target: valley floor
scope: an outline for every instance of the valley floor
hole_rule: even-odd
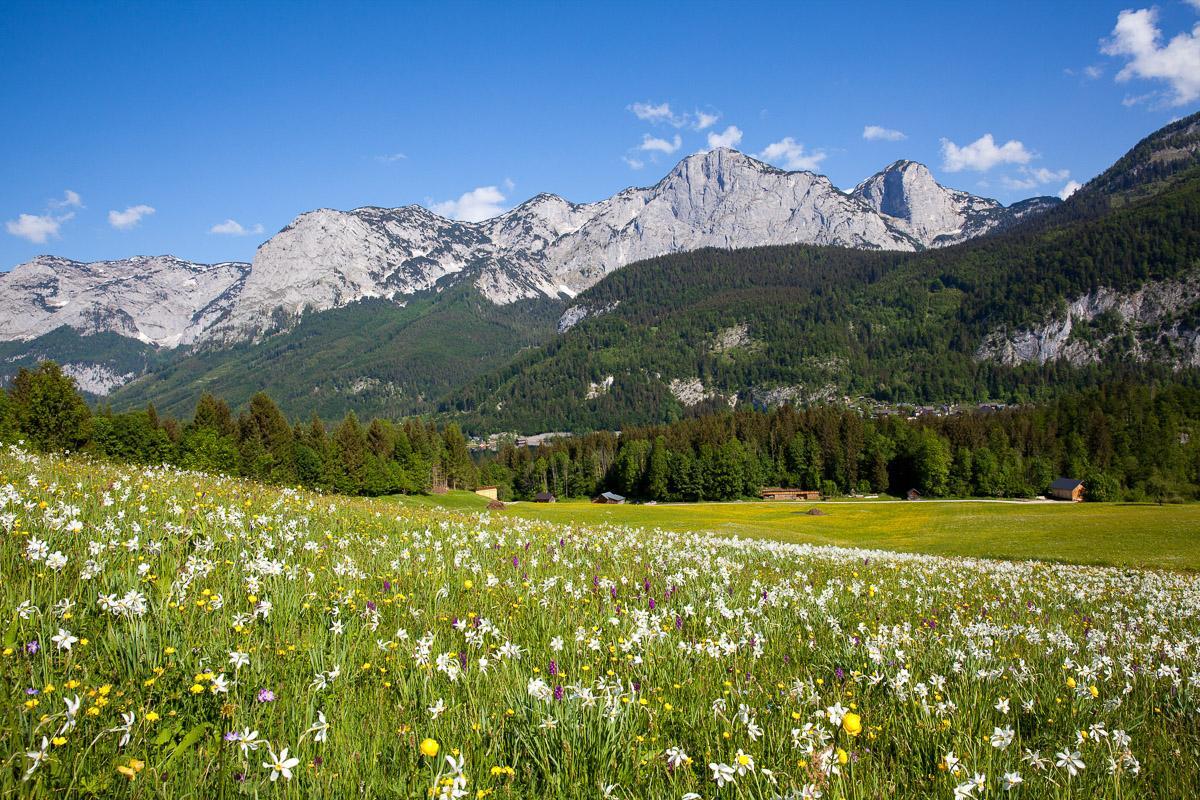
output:
[[[596,505],[581,499],[548,504],[516,502],[497,514],[569,524],[611,523],[684,532],[699,531],[788,542],[888,549],[893,551],[1015,560],[1032,559],[1107,566],[1200,570],[1200,504],[1169,505],[1118,503],[995,502],[986,500],[897,502],[885,500],[857,500],[810,503],[782,502],[748,502],[641,505]],[[418,505],[435,505],[458,510],[483,510],[488,501],[467,491],[440,496],[395,498],[396,502]],[[820,508],[824,516],[808,516],[811,508]]]

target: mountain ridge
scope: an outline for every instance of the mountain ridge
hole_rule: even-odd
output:
[[[922,164],[903,162],[917,176],[900,189],[900,204],[937,211],[937,224],[889,215],[864,186],[888,172],[877,173],[852,192],[842,192],[826,177],[810,171],[785,171],[735,150],[721,148],[684,157],[659,181],[648,187],[629,187],[604,200],[580,204],[545,191],[490,219],[472,223],[448,219],[416,204],[392,208],[365,205],[346,212],[326,207],[304,212],[258,247],[253,261],[206,265],[166,256],[86,263],[40,256],[0,276],[0,340],[32,339],[64,323],[83,333],[110,331],[161,347],[193,346],[224,347],[289,327],[304,313],[342,307],[368,298],[403,303],[406,296],[443,288],[447,282],[470,281],[492,302],[500,305],[533,298],[569,299],[625,264],[659,255],[709,246],[732,248],[791,243],[825,244],[866,249],[913,250],[955,243],[1016,221],[1027,212],[939,185]],[[210,275],[221,266],[228,285],[207,285],[192,298],[185,289],[175,296],[162,285],[147,295],[131,285],[118,295],[105,292],[102,278],[90,284],[78,278],[92,271],[130,269],[155,260],[179,272]],[[58,314],[59,309],[90,302],[94,312],[87,318]],[[64,282],[45,272],[55,264],[70,269],[77,280]],[[172,321],[161,318],[168,307],[187,317]],[[893,188],[885,198],[892,208],[897,192]],[[196,313],[219,300],[207,313]]]

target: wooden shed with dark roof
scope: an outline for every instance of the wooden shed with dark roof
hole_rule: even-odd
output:
[[[1082,480],[1064,477],[1060,477],[1050,484],[1049,496],[1054,499],[1078,502],[1082,501],[1085,489]]]

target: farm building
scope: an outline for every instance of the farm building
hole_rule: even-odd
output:
[[[765,500],[798,501],[813,501],[822,499],[820,491],[788,488],[771,487],[760,489],[760,497]]]
[[[557,499],[554,494],[547,492],[539,492],[534,496],[534,501],[540,503],[554,503]]]
[[[606,491],[594,498],[592,502],[600,504],[623,504],[626,499],[625,497],[615,493]]]
[[[480,486],[473,492],[476,494],[491,500],[498,500],[498,486]]]
[[[1060,477],[1050,485],[1049,496],[1054,499],[1078,502],[1083,499],[1084,487],[1082,480]]]
[[[921,500],[922,496],[920,492],[914,488],[909,490],[906,495],[906,499],[910,501],[914,501]]]

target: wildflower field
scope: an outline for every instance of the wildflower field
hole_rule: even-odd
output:
[[[11,447],[0,455],[0,797],[71,797],[922,798],[1186,798],[1200,793],[1200,578],[1178,573],[924,556],[463,513],[402,503],[323,496],[169,469],[146,469],[31,455]]]

